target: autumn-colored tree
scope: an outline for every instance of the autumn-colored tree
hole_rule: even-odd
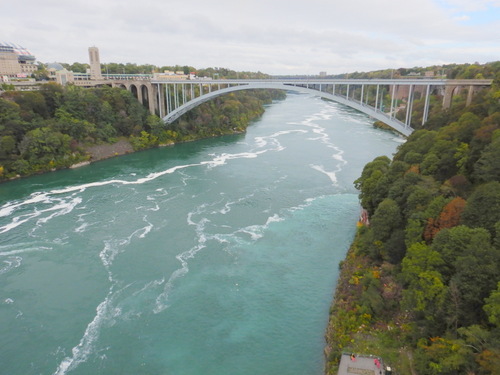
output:
[[[463,197],[467,196],[471,188],[471,184],[469,180],[463,175],[455,175],[449,179],[444,182],[441,187],[442,193],[447,196],[459,196]]]
[[[466,205],[466,201],[460,197],[456,197],[443,207],[443,209],[437,219],[431,218],[428,219],[427,225],[424,231],[424,238],[427,242],[431,242],[437,233],[441,230],[445,228],[451,228],[455,226],[459,225],[461,218],[462,213]]]

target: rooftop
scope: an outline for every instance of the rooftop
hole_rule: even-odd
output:
[[[0,52],[15,53],[17,56],[20,63],[34,63],[36,59],[34,55],[25,48],[19,45],[13,43],[5,42],[0,42]]]
[[[359,355],[355,354],[343,353],[341,359],[338,372],[338,375],[348,375],[352,374],[361,375],[386,375],[390,374],[390,370],[386,371],[382,358],[376,356],[368,355]]]

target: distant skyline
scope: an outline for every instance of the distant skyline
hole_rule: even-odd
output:
[[[40,62],[88,63],[88,46],[98,46],[102,63],[120,63],[151,64],[159,66],[186,65],[197,68],[222,67],[240,71],[259,71],[270,74],[317,74],[321,71],[335,74],[403,67],[407,68],[454,63],[483,63],[500,60],[500,0],[421,0],[412,3],[392,0],[314,0],[304,1],[274,0],[215,0],[211,1],[191,0],[176,2],[161,0],[68,0],[27,1],[0,5],[0,40],[18,44],[30,50]]]

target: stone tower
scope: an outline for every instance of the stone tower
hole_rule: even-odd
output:
[[[101,72],[101,70],[99,52],[98,48],[94,46],[95,47],[89,47],[90,72],[90,79],[94,80],[98,80],[103,79]]]

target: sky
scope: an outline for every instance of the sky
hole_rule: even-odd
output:
[[[158,66],[188,65],[196,68],[221,67],[239,71],[261,72],[274,75],[317,74],[324,72],[335,74],[390,69],[419,67],[455,63],[484,63],[500,60],[500,0],[222,0],[46,0],[32,0],[16,1],[0,0],[0,42],[10,42],[26,47],[40,62],[89,63],[88,46],[99,47],[101,63],[121,63],[152,64]]]

